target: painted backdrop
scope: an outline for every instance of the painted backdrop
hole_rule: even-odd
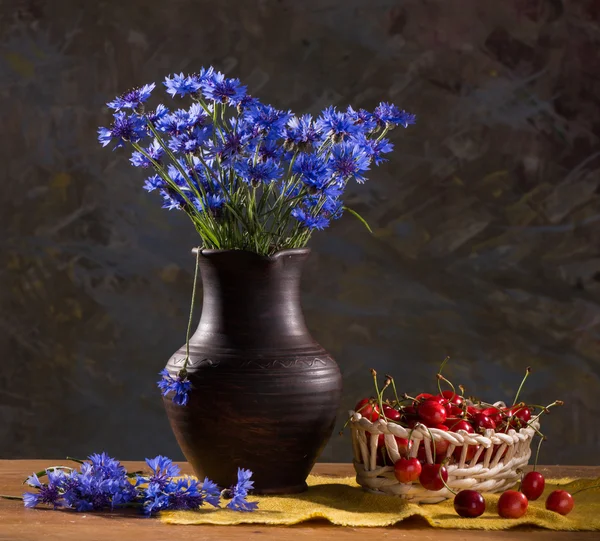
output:
[[[104,103],[126,88],[211,64],[247,83],[251,92],[279,107],[315,113],[328,103],[371,107],[382,98],[418,114],[418,126],[393,134],[398,149],[365,186],[353,186],[348,202],[370,221],[373,236],[349,216],[312,240],[313,255],[305,272],[304,301],[308,323],[317,339],[339,359],[346,382],[340,416],[372,388],[368,368],[392,373],[407,392],[432,390],[438,365],[447,354],[452,356],[447,375],[488,400],[511,398],[528,364],[534,369],[523,398],[538,404],[561,398],[568,404],[548,418],[544,428],[549,438],[540,460],[546,463],[596,463],[600,439],[600,145],[600,6],[595,0],[422,1],[372,0],[152,1],[5,0],[0,3],[0,116],[1,120],[0,275],[0,457],[58,457],[105,450],[127,460],[160,453],[180,457],[155,387],[157,373],[184,338],[193,267],[190,249],[198,240],[183,216],[161,210],[158,200],[142,191],[140,172],[129,167],[125,154],[100,149],[95,129],[108,121]],[[334,436],[322,459],[340,461],[350,459],[349,437]]]

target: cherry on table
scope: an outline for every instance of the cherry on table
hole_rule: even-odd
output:
[[[397,480],[402,483],[410,483],[418,480],[422,470],[421,462],[416,458],[400,458],[394,465],[394,474]]]
[[[508,490],[501,494],[498,503],[498,514],[503,518],[519,518],[526,513],[528,506],[528,501],[526,496],[521,492],[512,490]]]
[[[563,515],[569,514],[572,510],[574,506],[574,500],[572,496],[569,492],[562,490],[555,490],[550,494],[546,500],[546,509]]]
[[[545,480],[542,474],[536,471],[531,471],[526,474],[523,479],[521,485],[521,492],[523,492],[529,501],[536,501],[542,494],[545,487]]]
[[[425,489],[433,491],[438,491],[444,488],[444,484],[448,479],[448,472],[445,466],[438,464],[423,464],[421,473],[419,477],[419,482]]]
[[[486,507],[485,501],[483,497],[479,492],[472,490],[462,490],[454,497],[454,508],[459,516],[467,518],[473,518],[481,516],[484,512]]]

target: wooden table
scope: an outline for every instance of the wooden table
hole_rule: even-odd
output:
[[[79,513],[46,509],[25,509],[20,501],[0,500],[0,541],[32,541],[57,539],[71,541],[176,541],[181,540],[212,541],[247,540],[300,541],[304,540],[317,541],[375,540],[380,541],[449,541],[470,540],[477,541],[525,539],[529,541],[554,541],[597,540],[600,536],[599,532],[555,532],[526,528],[503,532],[446,530],[432,529],[419,518],[409,519],[398,526],[387,528],[345,528],[333,526],[323,521],[315,521],[294,527],[260,526],[176,526],[164,525],[156,519],[143,517],[134,512],[96,513]],[[45,460],[0,460],[0,494],[20,495],[23,491],[22,480],[33,472],[62,461]],[[600,477],[600,467],[550,466],[538,468],[546,477]],[[313,471],[321,475],[342,476],[354,475],[350,464],[318,464]],[[143,469],[145,464],[138,462],[124,462],[129,471]],[[193,473],[188,464],[181,464],[183,473]]]

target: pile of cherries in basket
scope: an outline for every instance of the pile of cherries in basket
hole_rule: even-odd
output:
[[[487,429],[507,433],[510,429],[519,430],[526,427],[532,427],[540,437],[536,457],[536,466],[541,444],[545,438],[534,423],[544,413],[548,413],[550,408],[564,403],[558,400],[547,406],[531,405],[518,401],[523,386],[531,371],[528,367],[511,406],[494,406],[471,397],[465,398],[464,388],[459,385],[460,393],[441,373],[448,359],[445,359],[437,376],[439,393],[435,394],[422,393],[413,397],[406,394],[399,398],[392,376],[386,376],[384,387],[379,389],[375,370],[371,370],[375,385],[376,397],[362,399],[355,407],[355,411],[372,422],[382,419],[410,429],[420,426],[446,431],[474,433],[484,433]],[[412,439],[395,437],[401,459],[392,464],[385,446],[384,434],[379,434],[377,462],[380,466],[393,466],[395,476],[400,483],[418,482],[427,490],[438,491],[445,487],[454,494],[454,507],[459,516],[472,518],[482,515],[487,505],[481,492],[467,489],[456,492],[447,486],[448,474],[446,466],[450,461],[460,462],[464,449],[458,446],[450,457],[446,457],[450,442],[432,437],[435,443],[432,447],[433,464],[428,463],[424,446],[420,447],[416,457],[409,457]],[[518,490],[506,490],[498,499],[498,514],[504,518],[519,518],[526,513],[529,501],[537,500],[543,493],[546,479],[535,469],[523,476]],[[566,516],[574,507],[573,495],[563,490],[555,490],[547,498],[545,508]],[[477,445],[469,445],[467,449],[465,461],[471,461],[479,450]],[[383,399],[384,393],[390,386],[393,391],[394,400]],[[477,462],[483,462],[485,453],[481,452]],[[441,390],[442,382],[449,386],[450,390]]]

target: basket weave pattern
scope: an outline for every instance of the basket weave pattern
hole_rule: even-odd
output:
[[[377,466],[378,435],[383,434],[388,455],[394,464],[401,457],[394,436],[412,440],[409,456],[416,457],[420,447],[424,446],[427,463],[433,464],[432,440],[447,440],[450,444],[444,456],[452,456],[456,448],[462,447],[459,461],[445,465],[448,471],[447,485],[454,490],[469,489],[490,493],[501,492],[513,486],[520,478],[520,469],[527,465],[531,454],[531,441],[540,424],[537,420],[518,431],[510,428],[506,434],[489,429],[483,434],[468,433],[462,430],[455,432],[426,427],[418,423],[412,430],[381,418],[373,423],[359,413],[350,411],[354,460],[357,483],[370,492],[399,496],[417,503],[436,503],[454,496],[447,488],[433,492],[424,488],[418,483],[401,483],[395,478],[393,466]],[[473,457],[468,463],[466,458],[469,445],[480,446]],[[505,407],[504,403],[498,401],[494,406]]]

